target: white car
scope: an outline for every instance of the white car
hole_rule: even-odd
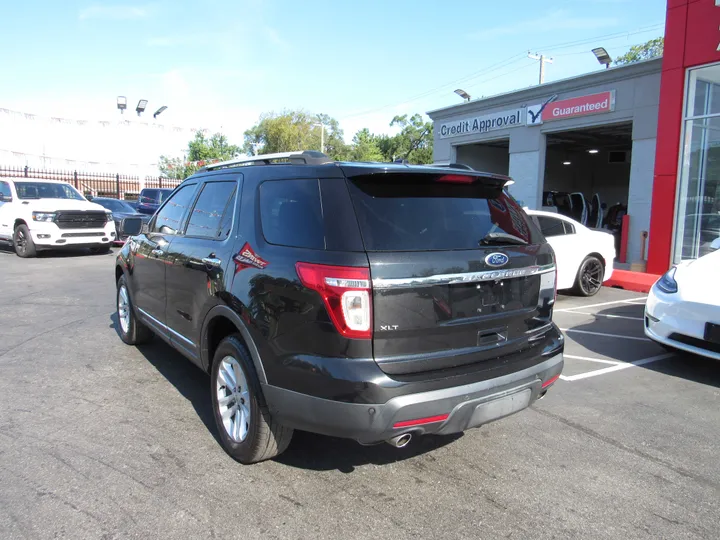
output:
[[[108,252],[116,235],[115,223],[112,218],[112,213],[101,206],[90,202],[71,185],[63,182],[23,178],[0,178],[0,240],[12,243],[18,256],[25,258],[34,257],[39,250],[64,248],[69,246],[90,248],[96,252]]]
[[[614,237],[608,233],[587,228],[578,222],[561,214],[549,212],[525,209],[528,214],[541,231],[555,252],[557,269],[557,290],[570,290],[574,293],[583,296],[593,296],[599,291],[603,283],[611,278],[614,269],[613,265],[616,254]]]
[[[683,262],[673,267],[654,284],[646,300],[645,315],[645,333],[647,337],[664,346],[720,360],[720,288],[715,284],[720,273],[720,238],[712,242],[711,247],[715,250],[695,260]]]

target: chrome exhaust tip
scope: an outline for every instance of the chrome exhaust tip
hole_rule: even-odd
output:
[[[545,397],[546,393],[547,395],[547,390],[544,390],[539,394],[537,399],[538,401]]]
[[[388,444],[397,448],[402,448],[408,445],[412,438],[412,434],[408,433],[403,434],[399,435],[388,440]]]

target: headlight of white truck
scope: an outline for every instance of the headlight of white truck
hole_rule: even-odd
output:
[[[55,219],[56,215],[55,213],[43,212],[35,212],[35,210],[32,214],[33,221],[42,222],[51,222]]]

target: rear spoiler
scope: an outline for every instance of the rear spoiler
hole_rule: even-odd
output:
[[[351,178],[361,176],[374,176],[400,174],[423,174],[434,173],[440,176],[439,181],[451,183],[473,183],[474,179],[498,187],[506,187],[515,183],[509,176],[475,170],[465,164],[441,164],[419,165],[395,164],[368,164],[342,163],[341,167],[346,177]]]

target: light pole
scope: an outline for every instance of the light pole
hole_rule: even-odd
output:
[[[457,89],[453,91],[455,93],[462,98],[467,102],[469,102],[471,98],[471,96],[465,91],[461,89]]]
[[[314,123],[313,126],[318,127],[318,125],[321,129],[321,146],[320,150],[323,154],[324,152],[324,124],[320,123]]]
[[[124,111],[127,107],[127,98],[124,96],[118,96],[117,99],[117,106],[118,110],[120,110],[121,114],[124,114]]]
[[[158,115],[159,115],[167,109],[168,107],[163,105],[153,114],[153,118],[156,119]]]
[[[610,67],[612,60],[605,48],[601,47],[598,47],[591,50],[600,64],[605,66],[606,69]]]
[[[144,99],[140,99],[136,107],[136,111],[138,116],[140,116],[145,110],[147,106],[148,100]]]

